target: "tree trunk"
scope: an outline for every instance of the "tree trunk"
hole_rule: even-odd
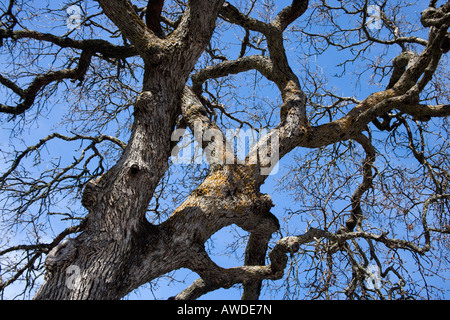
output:
[[[207,5],[201,1],[191,1],[178,27],[166,41],[160,40],[146,27],[128,2],[116,1],[99,1],[105,12],[137,48],[145,62],[145,72],[143,90],[135,103],[132,135],[124,152],[118,163],[99,179],[88,183],[83,193],[82,203],[89,211],[82,232],[75,238],[60,244],[49,253],[46,263],[48,273],[46,281],[34,299],[117,299],[143,284],[167,272],[181,267],[179,259],[173,259],[185,250],[184,246],[178,245],[176,231],[164,226],[159,227],[153,226],[145,219],[146,210],[156,187],[166,170],[171,148],[170,138],[180,112],[182,95],[188,76],[210,39],[222,1],[209,1]]]
[[[60,257],[60,261],[65,261],[55,265],[52,274],[36,298],[103,298],[108,299],[120,297],[134,287],[133,280],[127,272],[142,252],[142,239],[147,234],[152,232],[152,226],[144,219],[147,207],[158,182],[166,170],[167,160],[170,155],[170,141],[167,141],[175,122],[176,112],[172,106],[178,104],[175,98],[181,95],[166,90],[160,90],[159,92],[145,91],[138,97],[135,108],[135,119],[132,136],[122,157],[116,165],[98,180],[89,183],[83,193],[83,204],[89,211],[86,227],[82,234],[72,241],[75,250],[74,259]],[[82,271],[80,283],[81,287],[67,292],[67,287],[60,285],[65,283],[66,277],[63,271],[70,265],[78,266]]]
[[[21,281],[25,271],[34,274],[35,263],[45,253],[46,279],[34,299],[119,299],[140,286],[176,269],[187,268],[201,276],[173,299],[194,299],[212,290],[243,284],[243,299],[259,299],[262,280],[282,278],[289,255],[298,252],[302,245],[315,242],[319,259],[323,251],[330,263],[325,285],[319,285],[318,290],[327,295],[333,278],[331,256],[340,250],[348,255],[353,275],[345,294],[352,298],[365,276],[368,260],[358,244],[351,249],[348,240],[365,239],[370,245],[370,256],[380,264],[370,240],[384,245],[391,250],[404,249],[422,255],[431,249],[431,232],[448,233],[449,229],[441,222],[443,229],[429,228],[426,215],[429,205],[439,199],[447,199],[444,170],[432,164],[426,150],[424,132],[418,122],[450,115],[449,104],[429,105],[420,102],[437,70],[443,54],[448,52],[450,3],[436,9],[436,1],[431,1],[429,8],[422,12],[421,24],[430,30],[428,40],[404,36],[383,18],[395,37],[392,41],[377,39],[366,28],[366,13],[360,29],[346,30],[339,28],[339,32],[358,32],[362,42],[344,45],[348,48],[369,44],[401,45],[402,51],[392,62],[392,74],[386,89],[372,93],[361,101],[353,97],[340,97],[322,88],[323,82],[307,65],[304,81],[300,81],[290,66],[284,45],[286,27],[307,11],[309,0],[294,0],[267,23],[252,17],[251,10],[246,14],[224,0],[187,0],[183,6],[184,12],[175,22],[160,17],[165,0],[149,0],[147,7],[147,24],[137,13],[143,11],[126,0],[97,0],[103,12],[118,28],[124,44],[120,46],[99,39],[77,40],[31,30],[13,30],[18,21],[13,14],[14,0],[2,18],[15,22],[10,27],[6,21],[0,30],[0,47],[3,40],[32,39],[81,53],[74,69],[72,57],[65,69],[38,74],[26,89],[18,87],[23,75],[10,71],[17,83],[0,74],[0,83],[19,97],[21,102],[15,107],[0,104],[0,114],[21,115],[35,103],[35,98],[45,99],[54,89],[43,90],[48,84],[68,79],[82,82],[94,59],[101,58],[110,63],[138,55],[144,62],[142,89],[135,102],[131,136],[127,144],[113,137],[65,136],[53,133],[21,153],[17,153],[11,167],[0,179],[0,187],[7,191],[3,201],[5,207],[10,203],[9,194],[24,203],[17,206],[21,210],[7,209],[15,214],[13,226],[26,221],[21,215],[36,203],[52,202],[68,184],[84,186],[81,202],[88,212],[81,225],[67,228],[50,243],[39,243],[15,246],[1,251],[0,255],[8,255],[17,250],[26,250],[28,261],[24,267],[25,258],[7,269],[6,273],[17,272],[7,283],[0,283],[1,290],[14,281]],[[273,204],[270,196],[261,193],[260,188],[278,160],[296,148],[319,148],[350,139],[359,144],[366,155],[361,166],[363,179],[349,199],[350,215],[335,233],[347,209],[332,213],[332,219],[325,219],[329,204],[305,208],[324,229],[311,228],[302,235],[283,237],[267,252],[272,234],[279,229],[279,221],[270,211]],[[408,148],[430,176],[425,189],[414,201],[424,204],[422,218],[424,246],[420,246],[422,235],[411,242],[364,231],[364,211],[375,201],[365,196],[384,170],[375,170],[376,144],[372,144],[371,121],[380,130],[386,130],[397,136],[405,135]],[[261,129],[258,142],[252,146],[244,162],[237,161],[226,135],[212,119],[213,109],[221,109],[221,114],[245,124],[222,106],[208,102],[203,90],[205,81],[255,70],[279,88],[282,100],[279,124],[265,135]],[[177,124],[191,128],[197,142],[205,151],[210,170],[205,179],[165,221],[158,225],[151,224],[146,218],[148,206],[159,183],[167,170],[172,144],[171,137]],[[25,164],[20,161],[55,137],[68,141],[91,140],[92,144],[69,166],[60,170],[46,170],[30,184],[19,172]],[[205,243],[216,231],[233,224],[249,233],[243,267],[221,268],[212,261],[205,248]],[[336,183],[330,180],[331,201],[346,198],[339,193],[351,185],[358,174],[345,175],[345,184],[340,183],[344,175],[331,173],[337,159],[350,159],[336,147],[332,152],[322,149],[313,155],[317,159],[306,161],[299,187],[306,186],[318,171],[321,175],[313,184],[337,177]],[[214,47],[208,48],[220,12],[221,19],[246,30],[238,59],[216,55]],[[92,156],[82,162],[86,151],[95,150],[95,144],[104,140],[115,141],[124,150],[118,162],[98,179],[84,183]],[[211,56],[211,63],[194,74],[192,70],[204,51]],[[310,49],[325,38],[323,34],[309,35],[308,29],[304,33]],[[416,122],[422,150],[416,149],[415,138],[405,116]],[[314,81],[307,113],[307,95],[300,87]],[[406,51],[407,45],[423,45],[422,53]],[[250,46],[262,54],[245,56],[246,48]],[[84,164],[84,170],[74,177],[68,173]],[[171,33],[165,35],[160,23],[163,19]],[[375,74],[389,66],[375,63]],[[388,198],[380,208],[394,209]],[[331,107],[318,104],[316,100],[327,102],[337,101]],[[322,157],[330,157],[329,165],[321,166]],[[250,41],[251,32],[259,33],[258,40]],[[47,45],[39,45],[39,55],[47,51]],[[360,153],[349,143],[352,157]],[[343,48],[331,39],[327,45]],[[77,233],[75,237],[61,241],[66,235]],[[354,159],[344,166],[353,170]],[[96,83],[103,75],[94,71]],[[395,287],[404,297],[403,285]],[[325,190],[312,198],[327,196]],[[38,217],[48,208],[42,204]],[[366,263],[363,267],[359,262],[356,254]],[[313,20],[310,16],[306,25],[312,26]],[[439,80],[429,88],[439,88]],[[404,134],[396,130],[404,125]],[[436,195],[428,194],[436,186]],[[191,75],[192,87],[186,85]],[[382,71],[381,80],[389,74]],[[318,212],[325,218],[316,219]],[[443,131],[435,135],[441,139]],[[35,66],[29,61],[23,65]]]

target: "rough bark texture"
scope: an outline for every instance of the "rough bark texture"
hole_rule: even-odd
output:
[[[143,58],[146,66],[143,90],[135,104],[132,135],[119,162],[98,180],[88,183],[83,194],[83,204],[89,211],[85,228],[79,236],[71,241],[75,250],[70,252],[70,256],[61,252],[51,266],[47,281],[36,295],[36,299],[117,299],[146,282],[169,271],[182,266],[185,235],[169,222],[157,228],[149,224],[145,218],[147,207],[158,182],[164,174],[170,154],[170,138],[180,111],[181,99],[188,76],[211,36],[222,1],[191,1],[177,30],[165,41],[161,41],[150,32],[128,2],[118,1],[99,1],[106,14],[121,30],[137,49]],[[75,288],[69,289],[66,285],[67,276],[64,271],[70,264],[80,267],[81,274]],[[191,234],[190,230],[184,231]]]

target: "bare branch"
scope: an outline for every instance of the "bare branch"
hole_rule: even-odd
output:
[[[31,30],[18,30],[16,31],[0,29],[0,39],[7,39],[9,38],[15,41],[22,39],[33,39],[35,40],[49,42],[62,48],[69,48],[78,49],[95,53],[100,53],[103,57],[114,58],[125,58],[137,55],[136,49],[132,46],[121,46],[115,45],[103,39],[95,39],[77,40],[67,37],[61,37],[48,33],[43,33]]]
[[[122,1],[116,0],[110,1],[98,0],[98,1],[105,13],[122,32],[125,36],[134,46],[144,60],[150,63],[153,59],[153,54],[149,51],[158,51],[161,47],[161,40],[149,29],[147,27],[143,21],[136,12],[129,1]]]
[[[245,29],[256,31],[263,33],[266,33],[268,26],[267,24],[256,19],[247,16],[242,13],[235,7],[228,2],[225,2],[221,9],[220,14],[223,18],[230,22],[241,26]]]
[[[82,81],[89,67],[92,55],[92,53],[87,51],[83,51],[79,59],[78,66],[75,68],[69,68],[57,71],[50,71],[45,74],[37,76],[26,89],[19,89],[19,87],[3,77],[1,82],[18,94],[24,100],[16,106],[9,106],[0,104],[0,112],[8,114],[17,115],[21,114],[30,108],[31,108],[39,92],[43,90],[47,85],[55,81],[59,81],[65,79],[72,79]]]
[[[125,150],[126,144],[118,139],[107,135],[101,135],[97,137],[93,137],[80,135],[77,135],[70,137],[58,133],[54,133],[40,140],[38,144],[29,147],[24,151],[20,153],[16,156],[14,161],[10,168],[6,171],[0,179],[1,184],[0,189],[4,186],[7,177],[19,166],[20,162],[32,152],[38,150],[45,144],[49,141],[56,138],[61,139],[65,141],[86,140],[90,140],[94,143],[100,143],[104,141],[110,141],[118,145]]]
[[[286,29],[288,25],[295,21],[299,17],[305,12],[308,7],[309,0],[293,0],[291,5],[285,8],[280,12],[272,23],[274,25],[282,30]]]

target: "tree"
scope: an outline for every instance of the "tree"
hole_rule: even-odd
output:
[[[194,299],[216,289],[242,285],[242,299],[259,299],[263,287],[282,284],[286,298],[418,298],[439,296],[439,290],[427,282],[429,272],[438,275],[448,266],[449,198],[448,117],[450,113],[446,56],[449,43],[450,3],[389,1],[374,5],[366,1],[289,1],[244,1],[234,4],[222,0],[150,1],[109,0],[36,3],[11,0],[1,5],[0,26],[1,53],[4,65],[0,78],[4,100],[0,107],[4,130],[10,130],[10,144],[2,143],[2,157],[6,160],[0,178],[2,214],[2,293],[17,281],[36,299],[117,299],[174,270],[187,267],[200,277],[173,299]],[[224,268],[215,263],[205,243],[217,232],[231,225],[246,233],[229,247],[243,247],[242,266]],[[207,164],[192,160],[178,168],[173,156],[179,150],[180,133],[192,132],[195,141],[204,151]],[[230,128],[246,129],[258,137],[239,161]],[[267,183],[296,200],[294,208],[273,208],[280,193],[273,189],[274,197],[261,191]],[[289,159],[287,174],[274,181],[275,165]],[[298,217],[307,231],[299,231]],[[408,256],[416,265],[404,263]],[[323,58],[327,63],[314,63]]]

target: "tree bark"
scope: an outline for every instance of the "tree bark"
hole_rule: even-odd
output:
[[[418,94],[428,82],[441,56],[441,44],[446,35],[446,29],[436,30],[422,54],[415,57],[407,69],[397,74],[387,89],[373,94],[360,102],[343,117],[318,126],[310,126],[306,114],[306,96],[297,77],[289,66],[283,43],[283,31],[306,10],[309,1],[295,0],[278,14],[272,23],[264,23],[243,15],[231,5],[220,0],[190,0],[182,17],[175,30],[162,40],[137,15],[129,1],[115,0],[98,0],[105,13],[117,26],[143,60],[145,69],[142,91],[134,104],[134,120],[130,139],[119,161],[98,180],[89,182],[83,191],[82,204],[89,212],[77,237],[62,242],[50,251],[46,259],[47,278],[34,299],[118,299],[142,285],[170,271],[187,267],[202,277],[174,299],[193,299],[209,291],[222,287],[226,288],[241,282],[244,287],[243,299],[258,299],[262,279],[277,279],[282,276],[287,260],[287,253],[297,252],[301,244],[313,242],[316,237],[323,237],[337,242],[357,235],[371,239],[377,236],[357,230],[353,232],[360,218],[360,199],[372,183],[372,166],[375,152],[368,139],[362,133],[370,122],[394,108],[417,117],[442,116],[449,114],[449,105],[416,107]],[[198,95],[205,80],[254,69],[279,87],[283,102],[280,108],[280,124],[265,136],[251,149],[247,158],[259,159],[258,163],[226,164],[210,156],[210,172],[198,188],[161,225],[152,225],[145,218],[147,208],[158,183],[166,172],[171,151],[171,136],[180,115],[187,126],[202,133],[214,129],[219,135],[212,141],[198,140],[203,148],[227,144],[225,136],[214,122],[210,121]],[[273,205],[270,197],[259,191],[267,176],[267,172],[274,163],[266,163],[259,158],[259,153],[269,141],[277,143],[278,158],[282,157],[297,147],[316,148],[353,138],[363,146],[367,154],[364,166],[364,181],[352,197],[352,220],[347,221],[348,233],[336,235],[313,228],[302,236],[282,238],[269,254],[270,264],[265,265],[266,252],[271,235],[279,228],[278,219],[269,212]],[[265,35],[270,57],[255,56],[241,57],[234,61],[226,61],[207,68],[192,77],[193,88],[186,86],[188,77],[211,38],[219,11],[224,19]],[[215,232],[233,223],[250,233],[245,255],[245,266],[225,269],[215,264],[207,254],[204,244]],[[389,242],[383,238],[377,239],[393,246],[406,244],[400,242]],[[222,159],[233,157],[225,147]],[[83,74],[84,67],[81,63],[77,70]]]
[[[166,171],[171,149],[170,138],[180,112],[182,96],[187,78],[211,37],[222,1],[190,1],[179,26],[168,39],[162,40],[156,37],[136,14],[128,1],[98,1],[104,11],[136,48],[145,63],[145,74],[142,93],[137,98],[134,109],[134,120],[131,137],[123,154],[117,164],[96,181],[89,182],[83,193],[82,204],[89,210],[83,231],[75,238],[65,242],[52,250],[46,262],[48,272],[46,281],[34,299],[119,299],[135,288],[169,271],[180,267],[180,255],[185,249],[179,242],[180,237],[169,223],[159,227],[153,226],[145,219],[146,210],[157,184]],[[70,275],[71,270],[79,271]]]

